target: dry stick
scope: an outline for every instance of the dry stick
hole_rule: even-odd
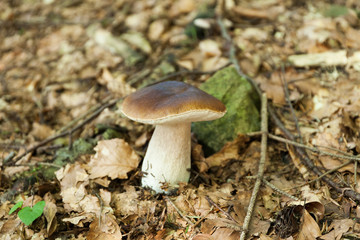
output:
[[[52,167],[60,169],[63,166],[56,164],[44,162],[38,162],[36,163],[29,163],[19,164],[15,166],[27,166],[31,167],[36,166],[45,166]]]
[[[165,196],[165,198],[175,209],[182,218],[191,225],[194,225],[194,223],[181,212],[171,200],[168,196]]]
[[[224,214],[231,220],[235,222],[236,224],[237,222],[230,214],[219,207],[209,196],[205,196],[206,200],[210,203],[210,205],[214,206],[218,209]]]
[[[93,120],[94,119],[105,109],[114,105],[118,100],[119,99],[114,99],[109,102],[104,104],[100,107],[92,114],[81,123],[73,128],[69,130],[53,136],[46,139],[28,149],[22,154],[11,161],[10,161],[3,165],[10,165],[9,163],[18,161],[20,159],[29,153],[32,152],[38,148],[47,144],[61,137],[63,137],[69,134],[74,132]]]
[[[299,201],[300,199],[278,188],[274,185],[268,181],[264,179],[263,178],[263,182],[272,189],[279,193],[292,199],[296,201]]]
[[[228,41],[230,45],[229,54],[230,60],[233,64],[238,74],[248,80],[252,85],[258,94],[260,97],[263,91],[259,88],[254,80],[246,75],[241,71],[240,66],[236,58],[235,53],[235,48],[227,31],[221,19],[218,17],[217,22],[221,30],[222,36]],[[350,189],[346,188],[346,189],[342,188],[336,183],[327,177],[323,177],[323,181],[333,188],[335,189],[335,191],[347,197],[360,201],[360,194]],[[304,165],[314,173],[319,176],[323,174],[320,170],[312,161],[304,149],[297,147],[295,149],[300,158]],[[288,130],[277,116],[272,107],[268,104],[268,112],[272,120],[279,129],[284,133],[286,137],[292,141],[296,140],[295,139],[294,135]]]
[[[110,101],[112,96],[109,96],[102,101],[104,103],[100,103],[92,107],[87,111],[83,114],[76,118],[72,120],[58,131],[59,133],[63,132],[67,130],[83,119],[84,119],[90,114],[97,110],[99,108],[105,103],[109,101]]]
[[[330,156],[335,158],[339,158],[356,161],[360,161],[360,158],[355,156],[347,155],[342,155],[330,153],[331,152],[322,151],[317,148],[308,146],[300,143],[283,138],[272,134],[268,134],[269,138],[285,143],[298,147],[310,150],[311,151],[316,152],[321,154]]]
[[[250,201],[245,219],[244,218],[243,229],[240,236],[240,240],[245,240],[246,235],[249,229],[249,227],[256,200],[258,192],[260,188],[264,173],[265,169],[265,164],[267,152],[267,136],[268,128],[267,105],[267,98],[266,93],[263,93],[261,97],[261,131],[263,132],[261,140],[261,154],[259,163],[258,172],[256,180]]]
[[[292,199],[297,201],[299,200],[301,200],[296,197],[291,195],[283,190],[280,189],[265,179],[263,177],[262,181],[269,187],[275,191]],[[255,179],[258,177],[256,176],[247,176],[244,178],[251,179]],[[293,188],[288,188],[290,189],[286,189],[286,190],[290,190]]]
[[[344,167],[353,162],[353,160],[348,160],[348,161],[328,171],[322,174],[321,176],[317,177],[317,178],[305,183],[289,189],[297,188],[310,184],[317,181],[321,179],[327,175],[332,173],[342,168],[343,167]],[[354,162],[357,163],[357,161]]]
[[[360,157],[354,156],[347,153],[341,150],[334,148],[328,147],[326,146],[316,145],[317,147],[326,148],[342,153],[343,153],[343,155],[335,154],[325,151],[323,151],[315,147],[308,146],[300,143],[283,138],[269,133],[268,136],[271,139],[275,140],[302,148],[307,149],[313,152],[315,152],[323,155],[327,155],[336,158],[346,159],[356,161],[360,161]],[[257,136],[263,134],[261,133],[263,132],[260,131],[256,132],[248,133],[245,135],[252,136]]]
[[[193,226],[193,228],[194,228],[202,222],[211,212],[214,208],[214,206],[211,206],[211,207],[205,215],[198,220],[197,221]]]
[[[303,142],[301,135],[298,119],[297,119],[295,111],[290,100],[289,92],[288,87],[287,81],[286,80],[284,76],[285,74],[284,66],[282,63],[281,68],[281,75],[280,77],[282,81],[283,85],[284,93],[286,101],[290,109],[293,119],[295,123],[296,128],[300,142],[300,143],[304,143]]]

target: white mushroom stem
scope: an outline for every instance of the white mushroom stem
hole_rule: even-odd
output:
[[[168,193],[177,186],[179,182],[188,182],[190,175],[189,170],[191,166],[191,125],[190,121],[185,123],[180,123],[156,125],[155,130],[149,144],[142,166],[142,170],[145,174],[142,180],[142,187],[149,187],[158,193],[163,192]]]

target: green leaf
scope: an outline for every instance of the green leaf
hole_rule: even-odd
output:
[[[10,215],[14,212],[19,208],[21,208],[21,207],[23,203],[23,201],[20,201],[18,202],[10,209],[9,214]]]
[[[45,201],[38,201],[32,208],[28,207],[25,207],[18,212],[18,215],[21,220],[24,224],[28,226],[35,220],[42,215],[45,205]]]

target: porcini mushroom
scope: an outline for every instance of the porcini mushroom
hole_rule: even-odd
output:
[[[125,98],[122,105],[122,113],[129,118],[135,121],[147,124],[152,124],[156,125],[145,156],[142,166],[142,171],[145,173],[142,179],[142,186],[151,188],[156,192],[168,193],[175,189],[179,182],[188,182],[190,177],[191,157],[191,122],[200,121],[210,121],[222,117],[226,112],[226,108],[223,103],[214,97],[197,88],[185,83],[176,81],[166,81],[143,88]],[[166,183],[166,189],[162,186]]]

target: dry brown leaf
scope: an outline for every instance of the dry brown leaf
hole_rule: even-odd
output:
[[[268,236],[264,234],[261,234],[259,239],[262,240],[272,240],[273,238]]]
[[[46,125],[37,123],[38,122],[34,122],[32,126],[32,129],[30,133],[32,135],[36,138],[40,140],[43,140],[47,138],[52,135],[53,135],[54,131],[53,129]]]
[[[234,141],[226,143],[222,149],[218,152],[205,159],[205,161],[194,162],[196,163],[198,167],[200,172],[204,172],[208,170],[210,168],[216,166],[225,166],[228,161],[232,159],[238,159],[239,157],[239,149],[243,147],[244,147],[247,137],[244,135],[240,134]]]
[[[122,239],[122,235],[119,227],[116,221],[116,218],[112,215],[104,215],[106,216],[102,217],[100,222],[100,224],[98,219],[95,219],[90,225],[88,234],[86,239],[91,240],[100,240],[98,239],[105,240],[120,240]]]
[[[31,168],[27,166],[16,166],[14,167],[6,167],[3,173],[7,176],[13,176],[18,173],[22,173],[29,170]]]
[[[260,218],[256,216],[256,217],[254,216],[251,222],[249,231],[248,236],[258,236],[261,234],[266,234],[269,230],[271,223],[270,221],[266,221],[259,219]],[[262,215],[261,217],[263,217]]]
[[[238,231],[236,231],[230,228],[218,228],[212,235],[215,239],[230,240],[238,240],[240,237],[240,232]]]
[[[43,214],[45,216],[47,223],[47,235],[50,236],[55,232],[57,225],[57,218],[55,218],[55,216],[57,212],[57,207],[53,198],[50,193],[47,193],[44,197],[44,199],[46,203]]]
[[[321,232],[319,227],[315,220],[313,219],[307,210],[304,210],[303,213],[302,223],[299,234],[297,238],[297,240],[314,240],[318,237],[321,236]]]
[[[112,179],[118,178],[123,179],[128,179],[127,173],[137,168],[140,160],[139,156],[136,153],[129,145],[129,144],[122,139],[112,139],[110,140],[105,140],[99,141],[95,149],[96,153],[91,159],[88,165],[90,168],[90,179],[101,178],[106,176]]]
[[[22,220],[21,222],[20,218],[14,216],[15,219],[11,218],[12,219],[7,219],[3,224],[0,229],[0,235],[2,238],[3,239],[22,239],[22,237],[18,235],[21,235],[15,231],[22,228],[24,228],[20,226],[23,225]]]
[[[63,218],[62,221],[64,222],[68,222],[79,227],[83,227],[85,223],[91,222],[94,218],[94,214],[87,213],[83,213],[81,214],[77,214],[79,215],[72,216],[68,218]]]
[[[304,179],[307,179],[309,177],[309,173],[307,169],[302,163],[299,157],[294,150],[295,149],[291,146],[287,145],[287,148],[291,157],[292,161],[297,169],[298,169],[301,174],[303,175]]]
[[[85,187],[87,186],[89,182],[88,180],[89,176],[79,163],[76,163],[72,165],[67,165],[59,170],[55,173],[57,178],[60,182],[61,188],[61,195],[63,199],[65,209],[71,211],[75,211],[79,212],[83,210],[78,203],[83,200],[87,194]]]
[[[354,225],[354,220],[350,219],[342,219],[340,220],[334,220],[334,222],[330,225],[329,229],[334,228],[334,235],[336,240],[340,240],[342,238],[343,234],[349,231],[349,229],[353,227]]]
[[[194,8],[196,7],[195,2],[194,0],[179,0],[175,2],[171,5],[171,7],[168,13],[171,18],[173,18],[182,14],[191,12],[196,9]]]
[[[196,240],[216,240],[212,235],[208,234],[199,234],[197,235],[193,238],[191,239]]]
[[[133,88],[128,84],[125,82],[127,75],[125,74],[120,74],[115,77],[112,74],[107,68],[103,68],[98,77],[97,80],[99,83],[106,86],[108,90],[115,94],[119,97],[123,97],[133,92],[135,89]]]
[[[221,55],[221,51],[217,42],[213,40],[207,39],[208,40],[204,40],[199,43],[199,48],[204,57],[208,58],[216,56],[220,56]]]
[[[161,35],[165,32],[166,29],[169,24],[168,20],[164,19],[158,19],[160,20],[156,20],[150,24],[148,32],[148,36],[150,40],[155,41],[156,39],[156,41],[161,39]]]
[[[143,10],[142,12],[132,14],[127,16],[125,20],[125,25],[131,29],[136,31],[143,32],[148,26],[150,22],[151,14],[151,13],[152,12]]]
[[[125,192],[116,194],[113,194],[112,199],[112,204],[115,205],[115,209],[123,216],[127,216],[138,213],[139,199],[139,192],[135,190],[134,186],[125,186]]]

